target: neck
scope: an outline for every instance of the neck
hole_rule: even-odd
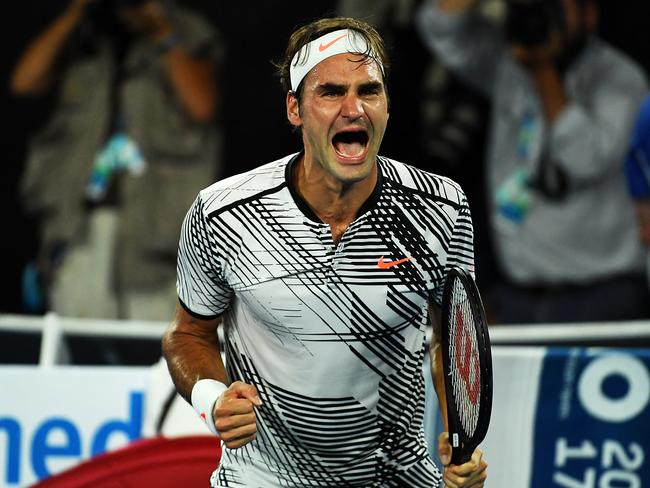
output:
[[[300,195],[319,218],[324,222],[329,224],[336,223],[350,224],[356,217],[360,208],[373,192],[375,188],[378,174],[376,164],[372,169],[369,175],[362,180],[348,183],[339,181],[328,173],[324,172],[317,163],[306,161],[304,156],[296,165],[293,176],[295,187]]]

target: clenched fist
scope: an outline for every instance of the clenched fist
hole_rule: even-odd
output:
[[[262,403],[255,387],[239,381],[232,383],[216,401],[213,412],[214,422],[221,438],[225,443],[226,447],[233,449],[241,447],[255,439],[257,430],[254,407],[259,407]]]

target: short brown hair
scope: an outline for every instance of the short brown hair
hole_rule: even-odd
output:
[[[275,64],[282,88],[285,93],[291,90],[290,65],[295,54],[304,46],[310,42],[330,32],[343,29],[349,29],[358,32],[364,39],[369,47],[368,52],[362,53],[364,62],[372,61],[371,53],[375,54],[383,67],[384,84],[386,82],[390,69],[390,65],[384,41],[374,27],[360,20],[346,17],[332,17],[319,19],[296,29],[291,35],[283,58]],[[301,82],[297,90],[296,96],[299,101],[302,91],[303,83]]]

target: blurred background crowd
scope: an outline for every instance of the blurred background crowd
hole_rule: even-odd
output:
[[[273,68],[293,27],[325,14],[360,17],[375,25],[390,46],[394,72],[389,82],[391,116],[381,154],[457,180],[468,195],[474,218],[477,280],[492,324],[650,319],[647,249],[650,244],[650,108],[644,106],[650,72],[650,34],[647,3],[600,0],[353,0],[218,2],[203,0],[26,0],[13,5],[5,20],[2,63],[5,167],[2,188],[4,270],[0,313],[41,314],[49,310],[71,317],[169,320],[175,304],[175,256],[180,221],[198,191],[216,179],[240,173],[300,149],[300,141],[286,123],[284,98]]]

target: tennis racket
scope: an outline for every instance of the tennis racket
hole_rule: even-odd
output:
[[[491,347],[486,318],[479,292],[471,275],[465,270],[454,267],[449,271],[443,292],[442,311],[441,344],[447,404],[449,437],[452,448],[452,463],[456,465],[463,464],[469,460],[474,450],[484,438],[487,432],[491,415],[492,399],[492,366]]]

